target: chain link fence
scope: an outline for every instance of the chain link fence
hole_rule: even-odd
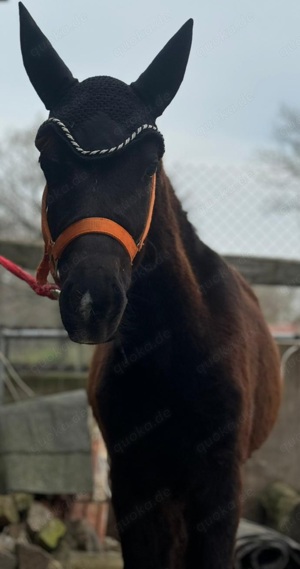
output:
[[[299,200],[300,178],[299,187],[293,186],[279,188],[270,186],[266,180],[264,170],[254,164],[235,166],[221,166],[202,164],[179,164],[169,163],[166,168],[177,194],[202,240],[212,248],[222,254],[234,254],[300,260],[300,217]]]

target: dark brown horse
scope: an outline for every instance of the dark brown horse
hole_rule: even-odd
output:
[[[240,514],[242,464],[267,437],[275,421],[280,399],[279,361],[277,351],[261,313],[256,297],[241,276],[198,238],[181,207],[162,165],[163,141],[154,122],[175,95],[183,78],[191,44],[192,22],[188,21],[169,42],[139,79],[129,86],[109,77],[97,77],[78,83],[24,8],[21,5],[21,42],[25,67],[35,88],[50,112],[49,119],[39,128],[37,142],[48,187],[44,197],[44,231],[46,255],[38,277],[45,281],[49,267],[61,286],[60,307],[63,323],[73,341],[98,344],[92,365],[89,386],[90,401],[106,441],[111,461],[112,499],[122,546],[125,569],[229,569],[232,565],[235,534]]]

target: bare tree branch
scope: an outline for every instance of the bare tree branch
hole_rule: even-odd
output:
[[[43,175],[38,164],[38,153],[35,148],[34,141],[37,128],[33,127],[27,129],[14,131],[7,138],[0,140],[0,236],[11,238],[25,238],[29,240],[34,240],[40,237],[40,220],[39,216],[41,195],[44,182]]]
[[[260,157],[264,167],[264,182],[278,190],[273,202],[273,209],[279,210],[283,213],[291,210],[300,211],[300,202],[299,198],[300,184],[300,111],[283,106],[280,111],[274,131],[274,147],[266,150],[260,153]]]

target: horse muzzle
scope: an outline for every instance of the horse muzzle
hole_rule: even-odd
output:
[[[102,278],[97,280],[92,286],[83,282],[74,284],[71,280],[67,279],[62,288],[59,300],[61,316],[63,324],[71,340],[77,343],[86,344],[99,344],[111,341],[116,334],[127,304],[126,294],[121,287],[120,284],[102,276]]]

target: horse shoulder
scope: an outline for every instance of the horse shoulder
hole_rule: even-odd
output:
[[[240,381],[243,385],[244,413],[243,417],[247,417],[244,427],[249,437],[249,443],[245,449],[245,459],[251,456],[252,452],[257,449],[265,442],[273,427],[277,417],[282,395],[282,379],[280,371],[280,358],[279,351],[262,313],[259,302],[253,290],[243,277],[232,267],[232,272],[239,286],[241,297],[241,307],[245,308],[242,317],[242,323],[247,341],[244,350],[244,360],[238,359],[238,363],[243,371],[243,377],[240,377]]]

